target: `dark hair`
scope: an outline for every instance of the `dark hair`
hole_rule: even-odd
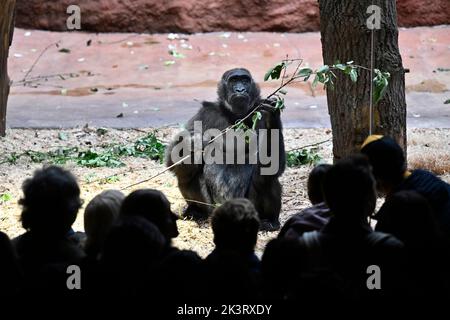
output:
[[[325,201],[334,215],[352,219],[357,216],[360,219],[365,218],[374,211],[376,202],[375,183],[370,171],[370,166],[366,158],[360,155],[356,155],[339,161],[329,169],[325,176],[323,189]]]
[[[102,256],[102,261],[116,265],[126,265],[139,262],[145,262],[146,265],[152,264],[161,257],[165,248],[165,239],[157,227],[143,217],[134,216],[136,217],[122,217],[111,230],[105,241]]]
[[[177,237],[179,233],[177,228],[176,221],[179,217],[171,211],[169,202],[163,193],[157,190],[149,189],[141,189],[133,192],[126,197],[122,204],[120,212],[120,216],[140,216],[151,222],[158,227],[167,240]]]
[[[431,208],[426,198],[414,191],[400,191],[388,197],[385,202],[381,210],[383,217],[377,225],[377,230],[392,234],[404,243],[407,248],[425,250],[435,247],[441,240],[442,233],[435,219]]]
[[[313,205],[320,203],[324,201],[323,194],[323,183],[325,175],[332,166],[328,164],[320,164],[312,169],[309,175],[307,184],[308,194],[309,199]]]
[[[396,185],[402,180],[406,167],[405,155],[402,149],[399,145],[393,138],[386,136],[371,142],[364,146],[361,150],[362,153],[367,156],[372,167],[372,171],[375,178],[378,181],[386,182],[390,184]]]
[[[211,219],[211,223],[214,236],[214,243],[219,250],[227,250],[244,253],[248,253],[253,252],[257,239],[257,235],[260,223],[256,209],[250,201],[246,199],[233,199],[228,201],[227,201],[221,206],[213,211]]]
[[[166,239],[155,225],[144,218],[137,216],[131,217],[121,217],[117,223],[111,230],[105,241],[102,252],[100,256],[100,265],[102,272],[100,276],[100,285],[107,295],[137,295],[139,291],[145,292],[151,295],[153,290],[158,290],[153,287],[149,287],[150,281],[155,275],[155,271],[163,256],[166,248]]]
[[[46,237],[59,236],[65,236],[70,229],[76,218],[78,210],[81,206],[80,194],[80,190],[75,177],[70,172],[55,166],[51,166],[36,171],[33,177],[25,181],[22,188],[25,196],[18,203],[23,206],[21,218],[23,228]]]

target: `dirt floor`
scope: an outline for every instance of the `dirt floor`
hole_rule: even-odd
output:
[[[43,164],[32,163],[29,159],[22,158],[15,164],[3,163],[4,158],[14,152],[18,154],[27,150],[44,151],[71,146],[97,147],[107,143],[131,143],[154,129],[136,130],[119,130],[109,129],[103,136],[99,136],[94,128],[80,128],[61,131],[47,130],[16,129],[7,131],[7,138],[0,138],[0,195],[5,194],[10,195],[11,199],[0,202],[0,230],[7,233],[12,238],[24,232],[19,221],[20,209],[17,203],[22,195],[21,188],[22,182]],[[79,180],[85,205],[99,192],[106,189],[122,189],[134,183],[145,179],[164,169],[163,165],[151,160],[130,157],[123,159],[127,166],[119,168],[84,168],[70,162],[64,166],[73,172]],[[408,157],[410,168],[424,168],[433,171],[450,183],[450,129],[410,129],[408,133]],[[306,192],[306,182],[310,167],[304,166],[297,168],[288,168],[281,179],[283,186],[283,206],[281,216],[282,223],[295,212],[309,205]],[[188,220],[180,220],[178,224],[181,233],[174,243],[179,248],[196,250],[201,256],[205,256],[213,249],[212,234],[208,223],[199,224]],[[164,192],[172,203],[172,210],[181,214],[185,203],[179,192],[175,178],[171,173],[167,172],[146,183],[124,190],[126,194],[137,188],[156,188]],[[331,138],[331,129],[286,129],[285,134],[287,151],[292,149]],[[330,162],[332,158],[332,145],[330,141],[319,146],[319,153],[325,162]],[[277,232],[260,232],[257,248],[257,252],[261,253],[267,241],[276,236]],[[174,128],[162,128],[157,130],[157,136],[167,143],[178,129]],[[83,230],[83,207],[73,228],[78,231]],[[106,182],[102,178],[114,176],[117,177]],[[65,139],[60,139],[62,131]]]

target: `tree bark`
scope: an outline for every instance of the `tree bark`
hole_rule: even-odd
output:
[[[351,61],[358,65],[370,68],[371,56],[371,31],[367,25],[367,19],[371,16],[367,13],[367,9],[371,4],[378,5],[381,9],[381,30],[374,29],[374,68],[389,72],[391,76],[388,87],[383,99],[374,107],[373,134],[390,135],[406,150],[406,117],[405,80],[404,71],[398,45],[398,35],[396,1],[392,0],[383,1],[379,0],[319,0],[322,48],[324,64],[332,65],[338,60],[343,63]],[[360,146],[369,133],[369,124],[370,84],[371,80],[369,71],[360,69],[358,81],[354,83],[345,75],[338,71],[334,90],[327,89],[328,108],[333,132],[333,149],[334,159],[337,160],[359,151]]]
[[[7,61],[9,52],[9,48],[11,44],[14,28],[14,20],[15,4],[16,0],[2,0],[0,3],[0,39],[1,43],[0,50],[0,136],[5,136],[6,130],[6,111],[10,85],[10,81],[7,72]]]

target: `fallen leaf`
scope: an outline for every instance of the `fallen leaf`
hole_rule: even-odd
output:
[[[67,134],[63,132],[59,132],[58,135],[58,139],[63,141],[67,141],[68,139],[68,138]]]

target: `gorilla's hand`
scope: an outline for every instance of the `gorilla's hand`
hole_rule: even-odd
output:
[[[263,119],[264,124],[263,128],[268,129],[280,129],[281,127],[281,122],[280,117],[281,113],[279,108],[276,108],[276,105],[277,99],[273,97],[269,99],[262,100],[258,110],[261,112]]]

